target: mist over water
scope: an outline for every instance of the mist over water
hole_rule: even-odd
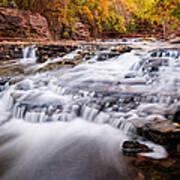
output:
[[[116,179],[121,177],[125,179],[128,179],[127,163],[123,159],[123,157],[120,151],[120,144],[125,137],[122,133],[107,125],[102,125],[98,126],[94,124],[85,122],[79,119],[75,120],[70,123],[62,122],[58,122],[39,124],[31,124],[20,120],[14,119],[12,123],[8,123],[2,128],[3,134],[1,138],[10,136],[12,134],[17,137],[11,140],[1,148],[0,154],[2,159],[6,159],[10,161],[10,166],[3,177],[3,179],[22,179],[24,176],[27,179],[108,179],[108,176],[113,176],[109,179]],[[1,165],[2,170],[6,168],[6,162]]]
[[[147,51],[133,50],[131,52],[112,58],[102,62],[98,62],[96,56],[92,57],[89,61],[85,61],[79,65],[73,68],[64,68],[27,75],[15,83],[6,83],[0,93],[0,145],[0,179],[5,180],[22,180],[20,179],[32,180],[36,179],[41,180],[57,179],[66,180],[109,180],[134,179],[136,175],[129,158],[123,155],[122,150],[123,141],[135,139],[151,148],[153,151],[149,153],[142,153],[141,156],[148,156],[157,159],[162,159],[167,157],[167,152],[163,147],[138,137],[133,122],[143,118],[148,121],[155,115],[161,120],[167,111],[172,113],[178,105],[177,100],[180,91],[176,88],[179,81],[177,76],[179,57],[173,58],[173,53],[168,56],[164,55],[168,60],[174,61],[166,66],[161,66],[159,71],[155,75],[149,74],[149,70],[143,60],[151,56]],[[35,51],[34,47],[30,47],[24,50],[24,59],[15,61],[27,72],[30,71],[36,67],[36,69],[45,67],[50,63],[64,60],[62,58],[51,60],[41,64],[36,63]],[[74,57],[78,51],[83,51],[79,49],[65,56],[64,59]],[[133,104],[127,101],[130,95],[134,97]],[[26,61],[31,62],[26,67]],[[157,107],[154,111],[152,107]]]

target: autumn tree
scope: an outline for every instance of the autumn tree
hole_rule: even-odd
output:
[[[81,22],[87,26],[90,31],[92,36],[96,37],[100,35],[116,35],[120,33],[130,33],[136,31],[137,27],[138,27],[140,22],[149,24],[154,28],[164,27],[164,29],[169,28],[175,28],[179,26],[180,12],[180,0],[14,0],[14,1],[18,8],[38,12],[47,18],[49,23],[50,28],[54,35],[54,39],[58,39],[59,36],[64,37],[72,37],[73,33],[76,32],[76,22]],[[0,5],[8,6],[9,0],[0,0]]]

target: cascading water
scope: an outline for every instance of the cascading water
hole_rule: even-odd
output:
[[[35,51],[35,46],[28,46],[24,48],[23,53],[23,57],[24,59],[29,58],[36,58]]]
[[[23,59],[21,59],[21,63],[35,63],[37,58],[36,57],[36,48],[33,44],[32,46],[28,46],[23,49]]]
[[[156,118],[162,119],[167,111],[171,112],[176,105],[176,100],[179,96],[177,75],[178,71],[179,57],[177,51],[171,54],[171,51],[162,53],[168,60],[172,59],[171,65],[162,62],[154,67],[153,61],[146,60],[147,58],[162,55],[150,53],[145,52],[138,50],[132,50],[132,51],[102,62],[96,62],[98,55],[95,55],[87,61],[73,68],[63,68],[30,75],[26,76],[18,82],[11,84],[8,82],[3,84],[0,93],[0,109],[1,115],[0,140],[1,144],[0,153],[0,167],[2,170],[0,173],[1,179],[8,180],[18,180],[22,179],[31,180],[35,179],[88,180],[105,180],[134,179],[135,173],[132,168],[128,169],[130,162],[123,155],[121,151],[122,145],[125,140],[138,139],[134,122],[143,119],[150,121],[154,114]],[[167,157],[166,151],[163,147],[139,138],[139,142],[147,145],[153,151],[149,153],[141,153],[141,155],[160,159]],[[24,60],[19,61],[20,64],[24,63],[30,59],[35,60],[35,47],[27,47],[24,51]],[[63,57],[36,66],[41,69],[49,63],[55,63],[64,59],[72,58],[83,49],[79,49]],[[165,96],[171,87],[172,93],[167,96]],[[26,67],[26,70],[31,69],[36,65]],[[168,78],[169,73],[172,79]],[[161,70],[156,71],[157,67]]]

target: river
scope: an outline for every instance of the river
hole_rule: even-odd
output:
[[[123,45],[133,47],[131,51],[103,59],[102,56],[114,48],[117,48],[117,43],[107,42],[108,46],[100,45],[82,45],[76,50],[62,57],[51,59],[43,63],[36,63],[35,47],[28,47],[24,49],[24,58],[1,63],[0,108],[0,170],[0,179],[5,180],[54,180],[58,179],[63,180],[121,180],[150,179],[158,179],[159,175],[163,179],[170,179],[177,175],[177,168],[179,164],[178,158],[169,158],[169,153],[165,147],[138,135],[137,128],[140,125],[145,126],[149,123],[157,124],[172,121],[174,115],[179,108],[180,86],[179,70],[180,66],[180,51],[176,48],[170,49],[160,48],[166,44],[158,41],[154,42],[145,42],[135,39],[124,41],[119,40]],[[150,150],[147,152],[139,152],[132,155],[124,154],[123,143],[135,141],[145,146]],[[73,67],[66,65],[58,66],[58,63],[74,58],[86,51],[93,54],[88,59],[84,57],[81,63]],[[158,170],[153,174],[155,165],[152,162],[162,162],[164,161],[173,163],[172,175],[166,176],[167,171],[162,176],[163,170]],[[143,160],[145,162],[150,162],[151,166],[145,164],[142,168],[138,168],[133,164]],[[163,166],[165,172],[169,168]],[[163,124],[165,128],[169,128]]]

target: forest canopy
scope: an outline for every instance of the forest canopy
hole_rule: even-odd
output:
[[[172,29],[176,29],[179,25],[180,17],[180,0],[0,0],[0,6],[3,6],[16,8],[38,12],[43,15],[47,18],[51,29],[54,29],[58,32],[64,37],[69,36],[76,31],[75,24],[78,22],[84,23],[91,33],[92,36],[104,35],[109,34],[125,33],[138,32],[140,28],[143,24],[155,29],[160,29],[164,26]]]

